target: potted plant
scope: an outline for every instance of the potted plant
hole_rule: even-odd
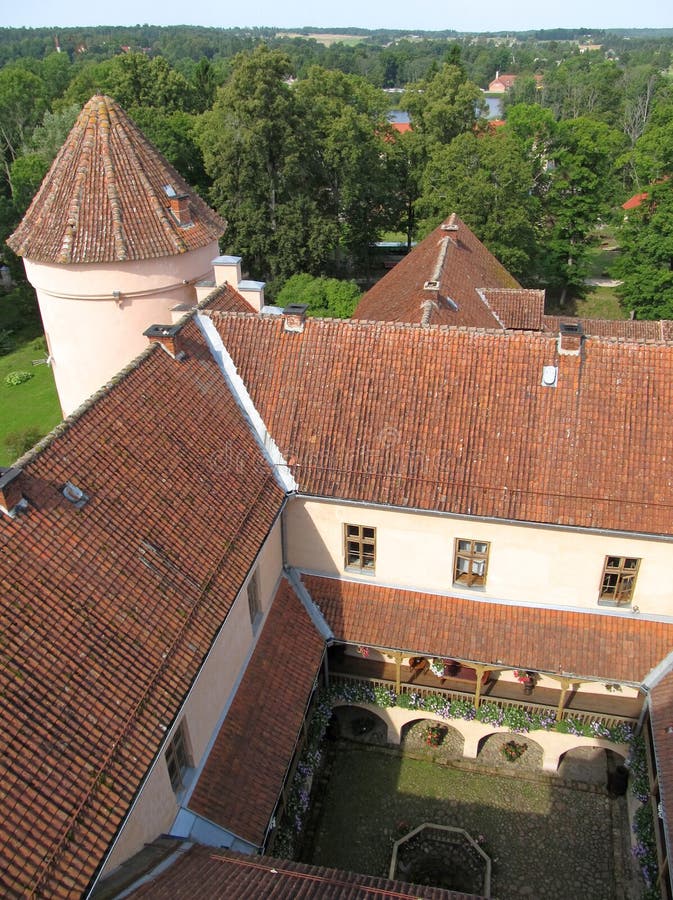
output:
[[[529,695],[532,693],[536,679],[535,673],[527,670],[515,670],[514,675],[517,680],[523,685],[524,694]]]

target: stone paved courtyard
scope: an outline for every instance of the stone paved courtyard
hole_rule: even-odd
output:
[[[459,740],[449,730],[440,748],[428,748],[423,742],[424,723],[418,723],[404,735],[404,751],[386,747],[376,727],[347,741],[338,741],[329,753],[330,761],[318,792],[322,799],[315,810],[303,856],[310,863],[387,876],[392,843],[405,832],[424,822],[462,827],[479,840],[493,861],[492,896],[501,900],[636,900],[642,893],[631,864],[625,798],[610,798],[605,788],[605,754],[593,750],[579,751],[557,778],[540,773],[540,751],[527,735],[493,735],[482,750],[481,766],[460,759]],[[528,745],[524,754],[512,764],[504,759],[499,747],[512,738]]]

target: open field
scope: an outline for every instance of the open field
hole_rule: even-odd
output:
[[[349,46],[354,46],[366,39],[366,36],[360,35],[341,34],[319,33],[293,33],[283,32],[278,37],[295,38],[300,38],[308,40],[313,40],[325,46],[330,46],[336,43],[342,43]]]

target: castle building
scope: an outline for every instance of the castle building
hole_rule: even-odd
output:
[[[108,896],[128,888],[139,896],[176,896],[184,887],[201,896],[269,896],[344,897],[386,896],[461,899],[460,893],[292,863],[272,855],[309,718],[322,684],[385,683],[396,698],[412,691],[543,712],[548,719],[598,723],[593,734],[532,730],[548,774],[576,747],[593,747],[624,759],[628,746],[606,726],[637,730],[648,736],[662,896],[669,897],[670,812],[672,807],[673,605],[670,583],[673,493],[673,343],[668,323],[602,323],[545,317],[541,293],[526,291],[495,261],[458,216],[452,215],[364,297],[352,321],[308,319],[302,307],[252,309],[236,257],[219,257],[199,304],[143,325],[145,347],[37,446],[0,475],[2,804],[0,883],[4,897]],[[459,732],[465,758],[478,758],[482,741],[503,726],[476,718],[449,722]],[[401,704],[372,708],[384,723],[392,745],[419,712]],[[155,854],[136,886],[134,861],[150,847]],[[531,681],[531,696],[521,695],[520,672]]]

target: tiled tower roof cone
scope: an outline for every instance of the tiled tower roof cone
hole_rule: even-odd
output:
[[[194,191],[146,138],[116,102],[105,95],[95,95],[84,107],[19,226],[7,242],[16,254],[37,262],[65,264],[115,262],[151,259],[180,254],[203,247],[220,238],[226,226],[224,222]]]

